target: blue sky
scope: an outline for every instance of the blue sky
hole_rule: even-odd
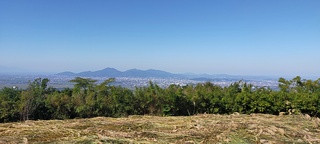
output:
[[[89,70],[97,70],[109,67],[125,70],[133,68],[144,69],[158,69],[176,73],[201,73],[216,74],[292,76],[296,75],[307,76],[320,76],[320,1],[316,0],[305,1],[297,0],[207,0],[200,1],[190,0],[98,0],[92,1],[86,0],[56,0],[52,1],[36,0],[25,1],[21,0],[0,0],[0,66],[38,72],[53,72],[70,71],[77,72]]]

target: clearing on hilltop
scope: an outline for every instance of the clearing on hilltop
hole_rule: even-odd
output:
[[[0,143],[92,143],[186,143],[190,144],[195,143],[260,143],[264,144],[279,143],[320,143],[320,119],[304,115],[285,115],[279,116],[264,114],[260,114],[244,115],[236,113],[229,115],[223,115],[205,114],[190,116],[171,116],[167,117],[149,116],[130,116],[126,118],[116,118],[98,117],[86,119],[54,120],[44,120],[9,123],[4,123],[0,124]]]

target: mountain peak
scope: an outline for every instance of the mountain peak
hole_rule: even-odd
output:
[[[75,76],[77,74],[69,71],[65,71],[67,72],[62,72],[55,75],[68,76]]]
[[[99,71],[104,71],[108,70],[119,71],[117,69],[108,67],[106,68],[105,68]]]

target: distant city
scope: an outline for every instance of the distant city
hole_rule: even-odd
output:
[[[140,87],[147,86],[151,80],[154,84],[155,83],[161,87],[167,87],[172,84],[183,86],[190,84],[196,84],[200,83],[211,82],[216,85],[224,87],[229,85],[235,82],[241,81],[252,84],[256,87],[268,87],[272,89],[277,89],[278,85],[278,78],[274,77],[258,76],[242,76],[226,75],[222,74],[218,75],[208,75],[204,74],[200,75],[194,74],[173,74],[168,72],[157,70],[143,70],[133,69],[122,72],[117,70],[113,68],[108,68],[101,70],[92,72],[90,71],[78,73],[68,72],[64,72],[56,74],[48,75],[34,75],[12,74],[0,74],[0,88],[7,87],[16,87],[24,89],[28,87],[29,81],[32,81],[37,78],[50,78],[49,86],[58,89],[69,88],[73,88],[73,83],[69,82],[72,79],[76,77],[82,77],[96,79],[98,84],[109,78],[116,78],[116,81],[112,85],[120,86],[132,89],[136,87]]]

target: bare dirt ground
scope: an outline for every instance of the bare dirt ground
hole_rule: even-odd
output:
[[[231,115],[220,115],[204,114],[192,116],[171,116],[167,117],[149,116],[130,116],[126,118],[114,118],[100,117],[85,119],[59,120],[44,120],[9,123],[4,123],[0,124],[0,143],[180,143],[184,144],[203,143],[261,143],[265,144],[280,143],[320,143],[320,119],[311,117],[307,115],[288,115],[280,116],[261,114],[244,115],[235,113]]]

